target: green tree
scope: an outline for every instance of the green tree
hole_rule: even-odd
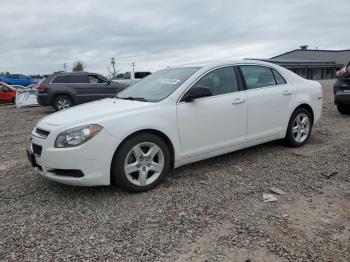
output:
[[[118,73],[116,76],[117,79],[123,79],[124,75],[123,73]]]
[[[84,71],[85,66],[81,61],[77,61],[73,63],[73,66],[72,71],[75,72],[80,72]]]

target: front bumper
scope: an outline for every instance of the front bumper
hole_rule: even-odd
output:
[[[350,105],[350,92],[338,92],[335,94],[334,103],[337,105]]]
[[[111,163],[114,152],[113,148],[114,146],[113,139],[106,130],[102,130],[98,135],[91,140],[80,146],[71,148],[53,148],[53,142],[56,137],[53,133],[50,139],[51,134],[45,139],[32,135],[31,145],[27,149],[28,159],[39,174],[51,180],[68,185],[79,186],[91,186],[110,185],[110,171]],[[40,151],[32,149],[36,148],[40,147]]]

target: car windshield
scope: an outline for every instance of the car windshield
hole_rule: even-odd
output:
[[[133,85],[118,93],[118,98],[123,99],[137,100],[151,102],[158,102],[169,96],[172,93],[185,81],[199,69],[199,67],[186,67],[182,68],[177,68],[165,69],[154,73],[148,76],[141,81]]]

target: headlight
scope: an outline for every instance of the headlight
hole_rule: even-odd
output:
[[[83,144],[88,141],[94,137],[101,131],[103,127],[99,125],[93,124],[89,125],[83,126],[67,130],[59,134],[56,139],[55,143],[55,147],[58,148],[75,147]]]

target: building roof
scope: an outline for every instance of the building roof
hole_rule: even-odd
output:
[[[333,67],[338,68],[342,67],[342,64],[338,64],[334,61],[318,61],[307,59],[249,59],[251,60],[255,60],[268,62],[277,64],[284,67],[293,68],[315,67],[329,67],[327,68]]]
[[[350,49],[340,50],[325,50],[311,49],[304,48],[300,49],[297,49],[278,55],[271,58],[271,59],[286,60],[302,60],[311,62],[315,61],[330,62],[334,62],[339,65],[344,66],[350,61]]]

